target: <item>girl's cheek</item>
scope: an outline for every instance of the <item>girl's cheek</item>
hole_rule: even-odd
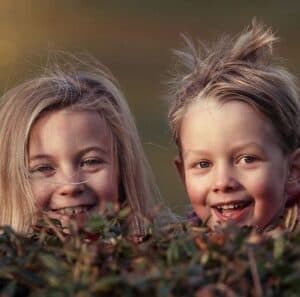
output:
[[[104,186],[103,194],[103,198],[107,201],[112,203],[116,203],[118,202],[120,197],[119,196],[119,188],[117,182],[113,182],[115,183],[109,183]]]
[[[38,210],[42,210],[46,209],[49,202],[51,191],[47,186],[43,185],[33,184],[32,187],[33,198],[34,198],[36,206]]]

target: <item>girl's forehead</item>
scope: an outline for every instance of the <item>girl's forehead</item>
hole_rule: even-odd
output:
[[[65,148],[69,150],[71,148],[82,148],[85,146],[96,145],[104,147],[110,150],[111,145],[113,138],[111,131],[105,119],[96,111],[82,111],[67,109],[62,109],[64,110],[52,111],[45,114],[34,123],[29,136],[29,153],[37,150],[48,151],[61,151]]]
[[[86,110],[81,110],[73,108],[66,108],[62,109],[49,111],[45,113],[34,123],[32,127],[31,132],[38,128],[40,130],[45,132],[49,131],[49,132],[57,130],[65,130],[66,132],[70,131],[73,126],[75,126],[80,129],[84,129],[87,128],[87,130],[96,131],[104,133],[109,130],[109,126],[106,119],[102,115],[96,111]],[[101,125],[101,131],[97,130]]]

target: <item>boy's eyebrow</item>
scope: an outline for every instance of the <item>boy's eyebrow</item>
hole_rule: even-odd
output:
[[[234,149],[235,152],[237,152],[246,148],[253,147],[254,147],[262,151],[263,152],[265,152],[265,150],[263,146],[258,143],[254,142],[250,142],[242,144],[236,146]]]
[[[79,150],[77,154],[82,155],[83,155],[91,151],[97,151],[101,153],[102,154],[107,154],[108,152],[108,150],[98,146],[90,146],[92,147],[87,147],[81,150]],[[32,161],[42,159],[51,159],[52,157],[51,155],[47,154],[38,154],[31,156],[29,159],[29,161]]]
[[[261,145],[255,142],[249,142],[247,143],[239,144],[235,146],[233,150],[235,153],[244,149],[251,147],[255,147],[255,148],[260,150],[264,153],[265,152],[265,148]],[[186,157],[186,156],[191,154],[200,155],[210,155],[210,151],[209,150],[195,149],[191,149],[182,153],[182,157]]]

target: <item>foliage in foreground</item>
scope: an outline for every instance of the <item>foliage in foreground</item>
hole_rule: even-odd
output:
[[[69,234],[64,234],[58,226],[48,220],[39,226],[30,238],[19,235],[8,227],[3,227],[0,237],[0,296],[111,296],[197,296],[300,296],[300,232],[290,234],[278,234],[276,239],[263,239],[252,233],[250,229],[240,229],[230,226],[215,233],[210,233],[203,227],[183,225],[181,231],[170,230],[163,234],[153,235],[138,244],[134,238],[123,237],[121,227],[127,212],[122,210],[117,215],[109,218],[99,217],[92,218],[84,232],[78,232],[74,227]]]

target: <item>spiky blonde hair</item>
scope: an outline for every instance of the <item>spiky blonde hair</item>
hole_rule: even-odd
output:
[[[235,38],[223,37],[213,48],[198,47],[185,37],[187,47],[183,50],[176,51],[177,63],[182,66],[182,71],[177,73],[171,82],[170,106],[168,117],[174,140],[180,149],[180,131],[181,121],[188,107],[197,100],[205,100],[212,97],[222,102],[233,100],[239,100],[247,103],[263,114],[270,120],[277,131],[282,149],[287,152],[292,151],[299,146],[300,139],[299,124],[300,107],[297,89],[293,76],[276,61],[273,52],[273,48],[278,39],[271,31],[254,20],[249,28]]]

